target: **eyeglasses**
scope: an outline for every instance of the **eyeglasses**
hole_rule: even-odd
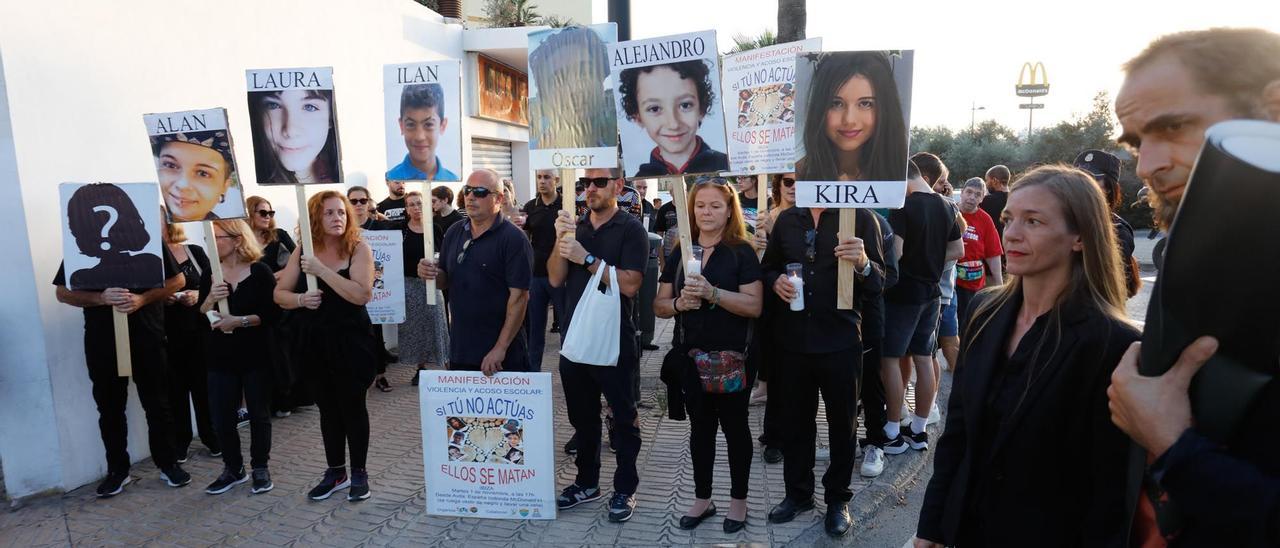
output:
[[[350,199],[349,201],[354,205],[360,205],[362,206],[368,204],[371,200],[367,198],[362,198],[360,199]]]
[[[456,260],[458,264],[462,264],[465,258],[466,253],[471,244],[473,240],[469,239],[463,243],[462,247],[461,252],[457,255]]]
[[[485,187],[464,186],[462,189],[462,193],[464,196],[471,195],[478,199],[484,199],[495,192]]]
[[[276,213],[274,210],[259,210],[256,212],[260,218],[273,218]]]
[[[814,263],[816,259],[816,229],[812,229],[805,232],[805,239],[806,249],[805,254],[806,260],[810,263]]]
[[[786,177],[782,178],[782,183],[784,186],[789,188],[794,186],[794,185],[796,181],[794,178],[784,178]]]
[[[578,189],[585,189],[587,184],[593,185],[597,188],[604,188],[613,180],[608,177],[580,177],[577,182]]]

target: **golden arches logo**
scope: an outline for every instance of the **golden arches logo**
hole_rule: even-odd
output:
[[[1050,87],[1047,72],[1042,62],[1036,62],[1034,65],[1029,62],[1025,62],[1021,67],[1017,84],[1015,88],[1016,94],[1023,97],[1033,97],[1047,95]]]

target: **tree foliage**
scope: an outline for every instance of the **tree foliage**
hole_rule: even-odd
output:
[[[771,29],[766,29],[761,34],[754,36],[743,34],[737,34],[732,37],[734,45],[727,53],[733,54],[774,45],[778,43],[777,36]]]
[[[497,28],[508,27],[534,26],[542,23],[543,18],[537,11],[537,5],[527,0],[486,0],[483,11],[491,27]]]

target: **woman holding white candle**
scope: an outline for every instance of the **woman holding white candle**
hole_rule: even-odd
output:
[[[763,289],[760,266],[747,235],[736,193],[719,179],[697,183],[689,194],[690,223],[694,240],[688,262],[681,261],[682,251],[678,245],[666,262],[654,306],[655,315],[664,318],[677,317],[677,336],[668,359],[681,359],[683,366],[671,388],[683,392],[691,421],[690,449],[694,468],[696,500],[679,522],[681,527],[690,530],[718,511],[711,500],[717,424],[723,429],[728,447],[731,481],[731,504],[723,526],[725,533],[735,533],[745,526],[752,447],[747,411],[749,390],[756,373],[758,354],[752,341],[752,322],[761,315]]]

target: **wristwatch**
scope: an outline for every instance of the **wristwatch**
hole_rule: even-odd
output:
[[[584,259],[583,266],[588,267],[595,263],[597,259],[594,255],[588,253]]]
[[[240,318],[241,327],[246,328],[250,327],[250,323],[248,318],[249,317],[245,316]]]
[[[861,276],[865,278],[870,275],[872,268],[871,263],[872,262],[868,260],[866,264],[860,273]]]

